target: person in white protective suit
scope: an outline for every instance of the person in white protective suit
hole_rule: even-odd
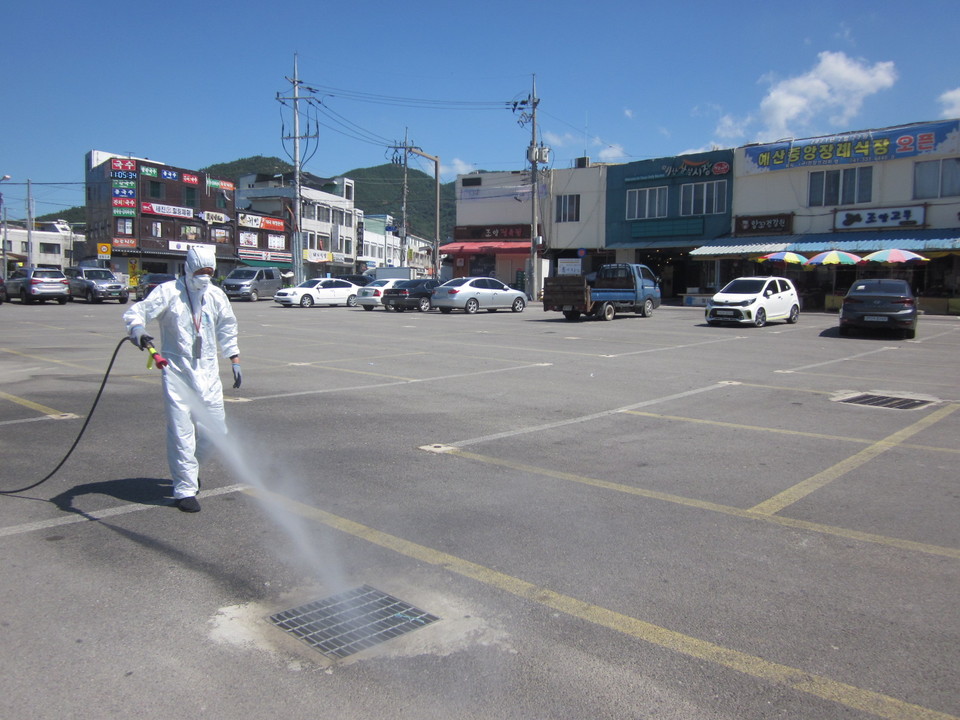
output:
[[[237,322],[229,300],[221,289],[210,284],[217,260],[213,246],[194,246],[187,252],[185,274],[175,280],[158,285],[147,297],[131,306],[123,315],[128,335],[141,350],[153,344],[153,338],[145,332],[147,323],[156,319],[160,330],[160,353],[169,363],[163,372],[163,389],[165,398],[167,425],[167,452],[176,506],[186,512],[199,512],[200,504],[196,497],[199,491],[199,464],[212,450],[211,436],[227,433],[217,350],[218,342],[223,355],[231,360],[235,388],[240,387],[242,376],[239,361]]]

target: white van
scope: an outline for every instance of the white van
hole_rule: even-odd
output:
[[[256,301],[262,298],[271,299],[282,286],[281,270],[277,267],[265,267],[261,268],[247,267],[240,267],[233,269],[223,281],[222,288],[230,300],[244,299],[242,300]]]

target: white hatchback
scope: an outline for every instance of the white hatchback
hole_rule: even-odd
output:
[[[761,328],[770,320],[784,320],[789,323],[796,323],[799,318],[799,299],[796,289],[790,280],[780,277],[741,277],[731,281],[708,301],[705,311],[705,318],[708,324],[713,325],[727,323],[750,324]]]

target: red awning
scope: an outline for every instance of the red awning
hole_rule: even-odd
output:
[[[439,252],[443,254],[461,255],[466,254],[529,254],[531,250],[530,242],[486,241],[475,241],[473,242],[455,242],[446,244],[439,247]]]

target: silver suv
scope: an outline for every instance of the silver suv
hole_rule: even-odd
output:
[[[97,267],[72,267],[64,271],[68,279],[72,299],[83,297],[90,303],[98,303],[108,299],[118,300],[122,304],[127,304],[129,297],[129,291],[125,284],[117,278],[109,269]]]
[[[278,267],[241,267],[232,270],[223,282],[222,288],[230,300],[244,299],[250,301],[256,301],[262,298],[271,299],[282,286],[282,280],[281,273]]]
[[[46,268],[29,267],[16,269],[6,281],[7,292],[9,297],[18,297],[21,303],[27,304],[36,301],[43,302],[48,299],[55,300],[61,304],[65,304],[70,297],[68,281],[64,273],[58,269]]]

